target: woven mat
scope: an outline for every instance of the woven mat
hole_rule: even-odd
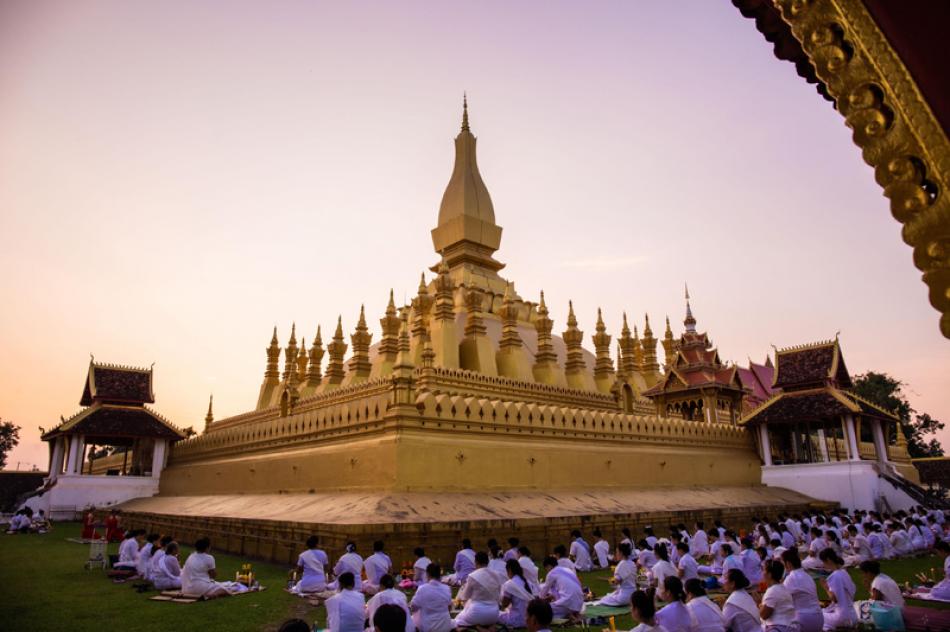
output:
[[[186,595],[178,591],[164,591],[160,594],[149,598],[150,600],[171,603],[187,604],[194,603],[198,601],[207,601],[202,597],[195,597]],[[245,595],[254,594],[266,590],[266,587],[262,587],[257,590],[231,594],[230,597],[239,597]]]
[[[586,605],[583,611],[582,616],[586,618],[620,616],[630,613],[630,607],[619,607],[599,605]]]

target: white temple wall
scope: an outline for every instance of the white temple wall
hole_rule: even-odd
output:
[[[869,461],[839,461],[833,462],[771,466],[762,466],[762,483],[769,486],[780,487],[793,490],[816,499],[839,503],[843,507],[853,510],[883,510],[885,500],[890,510],[908,509],[916,504],[912,498],[879,476],[876,463]]]

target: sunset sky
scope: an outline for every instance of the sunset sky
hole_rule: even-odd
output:
[[[684,283],[688,281],[695,315],[727,361],[762,361],[771,349],[839,336],[851,374],[875,369],[900,377],[915,407],[950,422],[950,351],[888,205],[838,112],[771,52],[771,45],[727,2],[226,2],[62,1],[4,0],[0,12],[0,415],[24,427],[7,467],[48,466],[38,429],[76,412],[91,352],[98,361],[155,367],[156,409],[180,426],[201,425],[212,391],[217,418],[250,410],[255,403],[273,325],[285,343],[292,321],[309,344],[318,324],[330,330],[340,313],[349,334],[364,302],[376,339],[390,287],[399,301],[414,294],[421,271],[436,262],[430,235],[451,170],[463,90],[467,90],[480,167],[504,233],[497,257],[522,296],[534,301],[542,288],[559,333],[571,298],[589,347],[598,306],[615,336],[624,310],[640,324],[646,311],[660,331],[665,314],[682,330]]]

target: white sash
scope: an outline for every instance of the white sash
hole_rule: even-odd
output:
[[[731,593],[725,604],[730,604],[737,607],[750,614],[756,621],[760,621],[760,614],[757,606],[753,598],[744,590],[736,590]]]
[[[475,554],[473,550],[467,549],[463,549],[458,552],[465,557],[474,565],[475,563]]]
[[[556,566],[547,575],[557,574],[569,578],[578,588],[582,590],[583,588],[579,579],[576,574],[565,568],[566,567]]]
[[[511,593],[512,596],[525,601],[530,601],[534,596],[526,590],[520,579],[513,578],[506,581],[503,587],[503,592]]]
[[[695,597],[689,601],[690,604],[695,603],[706,608],[717,615],[720,621],[724,619],[720,608],[706,596],[701,596],[699,597]]]

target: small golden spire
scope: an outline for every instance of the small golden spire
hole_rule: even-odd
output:
[[[271,341],[272,346],[273,345],[277,345],[279,344],[276,325],[275,324]]]
[[[421,274],[420,284],[418,290],[418,294],[423,295],[427,294],[427,286],[425,278],[425,274],[423,271]]]
[[[540,302],[538,308],[538,313],[541,313],[542,309],[546,312],[547,310],[545,302],[544,292],[542,289],[540,292]]]
[[[394,293],[392,288],[390,292],[388,304],[385,312],[387,316],[396,317],[396,308],[394,302]]]
[[[576,317],[574,313],[573,307],[572,300],[569,300],[569,312],[567,320],[568,327],[577,327],[577,322]]]
[[[209,404],[207,413],[205,419],[206,426],[205,427],[206,430],[212,424],[214,420],[213,411],[213,394],[211,394],[209,398]]]
[[[463,109],[462,124],[461,129],[464,133],[470,131],[469,124],[468,112],[467,107],[467,94],[463,91]]]

